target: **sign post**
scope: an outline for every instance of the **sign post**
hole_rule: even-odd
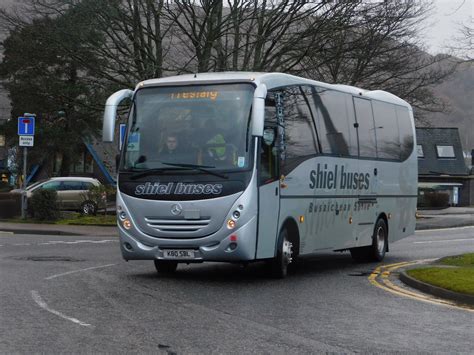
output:
[[[23,117],[18,117],[18,125],[19,145],[24,147],[23,158],[23,176],[21,206],[22,219],[25,219],[27,214],[27,195],[26,191],[27,173],[27,147],[32,147],[34,144],[35,120],[35,114],[24,113]]]

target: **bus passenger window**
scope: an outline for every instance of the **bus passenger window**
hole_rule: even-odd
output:
[[[278,133],[275,101],[272,93],[270,91],[265,101],[265,121],[263,138],[261,139],[260,152],[260,169],[259,173],[260,177],[259,180],[261,185],[263,185],[278,179],[278,146],[277,148]]]
[[[371,101],[364,99],[354,98],[354,102],[357,122],[358,126],[359,151],[360,157],[377,158],[377,151],[375,133],[376,135],[371,103]]]
[[[312,110],[315,114],[316,129],[321,143],[321,148],[323,153],[339,156],[357,156],[358,152],[356,132],[354,128],[354,114],[351,95],[333,90],[319,87],[309,87],[305,89],[309,98],[309,102]]]
[[[413,151],[414,147],[414,143],[412,122],[407,108],[399,106],[397,106],[396,111],[399,131],[400,141],[400,160],[404,161],[410,156]]]
[[[373,101],[372,103],[375,121],[377,145],[377,157],[383,159],[388,159],[399,160],[400,154],[400,148],[399,133],[395,108],[395,105],[388,103],[377,101]]]

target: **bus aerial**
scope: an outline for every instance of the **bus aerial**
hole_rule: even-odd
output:
[[[258,73],[235,72],[185,75],[142,81],[135,89],[118,91],[107,99],[103,125],[103,141],[113,141],[118,106],[125,98],[132,101],[118,172],[117,197],[117,218],[122,256],[126,260],[153,260],[158,272],[174,272],[179,263],[214,261],[246,263],[261,260],[267,260],[275,277],[286,277],[288,268],[297,258],[322,252],[348,250],[354,259],[381,261],[392,242],[414,233],[417,195],[417,157],[414,151],[415,131],[411,106],[401,99],[385,91],[367,91],[356,87],[328,84],[281,73]]]

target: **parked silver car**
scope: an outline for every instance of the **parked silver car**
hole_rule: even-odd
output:
[[[41,189],[55,190],[57,193],[58,203],[61,210],[77,210],[84,214],[95,214],[97,211],[97,206],[95,202],[87,199],[87,191],[94,186],[100,186],[101,184],[97,179],[85,177],[56,177],[36,182],[26,188],[27,198],[31,197],[34,191]],[[9,192],[13,193],[22,193],[23,189],[16,189]]]

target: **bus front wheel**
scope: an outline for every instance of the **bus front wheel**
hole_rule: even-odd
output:
[[[178,264],[177,262],[169,261],[158,260],[154,260],[155,267],[158,273],[163,274],[173,273],[176,271]]]
[[[280,233],[278,240],[277,256],[273,259],[271,264],[272,274],[275,278],[284,278],[287,276],[289,264],[293,261],[293,245],[290,241],[286,227]]]

